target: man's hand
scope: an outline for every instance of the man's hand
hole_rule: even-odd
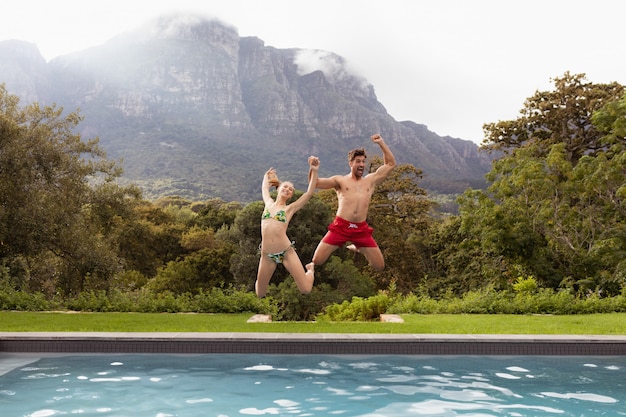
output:
[[[380,134],[375,134],[371,136],[371,138],[372,142],[377,143],[377,144],[383,142],[383,139]]]
[[[308,163],[309,163],[311,169],[318,169],[319,167],[320,162],[318,157],[312,156],[311,155],[308,159]]]

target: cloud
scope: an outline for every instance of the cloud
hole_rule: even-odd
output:
[[[337,84],[341,82],[350,81],[354,82],[356,80],[362,89],[367,91],[369,84],[366,79],[357,73],[354,68],[350,67],[344,58],[334,53],[326,51],[314,49],[301,49],[295,54],[294,62],[297,67],[298,74],[302,76],[317,71],[323,72],[327,80],[333,84]]]

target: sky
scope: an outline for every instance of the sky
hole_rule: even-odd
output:
[[[240,36],[256,36],[275,48],[302,48],[333,52],[345,58],[349,69],[372,84],[378,99],[396,121],[408,120],[425,125],[440,136],[450,136],[480,143],[483,138],[482,124],[517,118],[525,100],[536,92],[554,89],[552,79],[563,76],[565,72],[586,74],[587,81],[594,83],[617,82],[626,86],[626,63],[624,27],[626,3],[610,0],[440,0],[154,0],[148,2],[128,0],[87,1],[83,0],[21,0],[4,2],[0,8],[0,40],[18,39],[36,44],[46,60],[102,44],[122,33],[133,31],[156,17],[174,13],[191,13],[218,19],[236,28]]]

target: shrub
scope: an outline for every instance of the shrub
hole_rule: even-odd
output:
[[[67,309],[77,311],[102,312],[106,312],[113,311],[108,297],[106,291],[102,290],[95,291],[92,290],[88,291],[84,291],[75,296],[67,301],[66,304]]]
[[[243,287],[213,287],[207,290],[200,289],[193,293],[186,292],[178,295],[170,291],[156,292],[151,290],[149,285],[137,290],[130,290],[128,286],[115,287],[109,291],[99,290],[85,291],[71,298],[47,300],[43,293],[33,293],[17,290],[11,287],[4,276],[0,281],[0,310],[41,311],[59,309],[96,312],[170,312],[234,313],[245,312],[271,314],[276,321],[329,320],[335,321],[376,320],[384,313],[405,314],[583,314],[619,312],[626,312],[626,288],[617,296],[603,297],[598,292],[589,292],[584,296],[576,295],[570,290],[556,290],[534,287],[532,278],[518,279],[519,286],[508,290],[497,291],[491,287],[466,293],[461,297],[454,296],[451,292],[438,299],[431,298],[426,291],[404,295],[397,295],[392,284],[387,291],[367,297],[354,295],[348,300],[345,294],[328,284],[316,284],[309,295],[301,295],[293,279],[288,279],[277,285],[271,284],[266,298],[260,299],[252,292]]]
[[[271,285],[268,294],[269,298],[276,309],[276,315],[275,317],[277,321],[310,321],[315,320],[316,316],[322,312],[325,306],[342,301],[342,295],[327,284],[321,284],[315,285],[310,293],[306,295],[302,295],[299,291],[293,279],[288,279],[277,285]]]
[[[177,295],[168,291],[157,293],[152,292],[145,288],[137,291],[124,292],[115,289],[108,292],[102,291],[86,291],[66,301],[65,305],[67,309],[78,311],[103,312],[168,312],[172,313],[181,312],[226,313],[250,312],[270,314],[276,311],[275,306],[271,305],[269,300],[257,298],[255,294],[244,290],[229,287],[225,289],[219,288],[212,288],[208,290],[201,290],[195,295],[188,293]],[[0,304],[2,299],[2,295],[0,291]]]
[[[427,295],[419,295],[412,293],[402,297],[397,297],[388,308],[388,312],[393,314],[410,313],[408,312],[419,314],[434,314],[439,312],[440,306],[438,301]]]
[[[243,289],[236,289],[232,287],[225,288],[227,289],[215,288],[208,290],[202,290],[192,298],[192,303],[194,311],[198,312],[213,313],[228,313],[251,312],[267,314],[271,314],[275,310],[270,305],[268,299],[259,299],[255,294]]]
[[[331,305],[326,308],[325,313],[319,318],[332,321],[372,321],[380,318],[380,315],[385,313],[392,300],[388,294],[382,292],[369,298],[353,297],[351,301],[345,301],[340,304]]]
[[[187,293],[177,296],[171,292],[166,291],[155,294],[148,294],[148,297],[141,297],[138,304],[139,308],[138,312],[155,313],[171,313],[186,312],[190,311],[189,306],[190,297]]]
[[[534,294],[538,287],[536,279],[532,275],[526,278],[522,276],[518,277],[512,287],[516,293],[521,294]]]
[[[52,304],[46,300],[44,295],[40,293],[31,293],[9,289],[0,290],[0,310],[7,310],[32,311],[45,311],[54,308]]]

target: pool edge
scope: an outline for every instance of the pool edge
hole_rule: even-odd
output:
[[[524,355],[605,356],[626,355],[626,336],[586,335],[474,335],[452,334],[350,334],[250,333],[130,333],[106,332],[0,332],[0,352],[95,353],[248,353],[271,354],[387,354],[470,355]]]

